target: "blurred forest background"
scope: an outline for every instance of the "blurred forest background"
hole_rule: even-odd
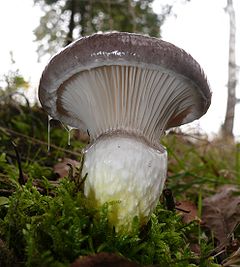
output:
[[[67,266],[80,255],[88,255],[94,252],[109,251],[110,241],[100,238],[98,244],[88,240],[88,250],[78,250],[79,244],[86,247],[85,239],[74,243],[75,234],[66,235],[66,228],[56,225],[55,232],[45,230],[43,239],[37,235],[38,228],[33,227],[36,217],[44,222],[48,211],[40,204],[38,194],[49,197],[45,202],[51,202],[56,196],[66,200],[61,194],[70,188],[66,186],[59,194],[56,190],[64,176],[75,180],[74,173],[78,172],[82,149],[88,142],[88,136],[83,136],[78,130],[68,131],[57,121],[51,120],[51,140],[49,144],[48,120],[47,115],[37,103],[31,103],[24,93],[32,86],[16,66],[13,51],[10,55],[13,68],[1,77],[0,90],[0,266]],[[127,247],[133,243],[132,236],[125,247],[117,240],[113,251],[133,260],[142,265],[159,263],[174,266],[240,266],[240,189],[240,145],[234,138],[233,130],[234,124],[235,108],[239,101],[236,95],[239,71],[236,61],[236,17],[233,0],[226,0],[226,13],[229,17],[229,35],[225,37],[229,40],[227,89],[228,93],[226,115],[218,136],[210,140],[206,135],[185,133],[180,129],[173,129],[162,141],[168,150],[169,162],[167,186],[174,195],[174,210],[170,216],[181,216],[181,227],[174,229],[174,235],[181,233],[182,240],[178,242],[179,256],[176,249],[171,251],[172,245],[168,238],[159,246],[153,256],[143,259],[138,257],[144,250],[143,242],[138,235],[138,243],[134,243],[138,250]],[[161,27],[169,16],[173,16],[173,8],[175,4],[187,5],[190,0],[178,0],[163,4],[159,15],[152,10],[152,0],[33,0],[33,4],[42,10],[38,26],[34,29],[39,60],[46,55],[50,57],[63,47],[80,37],[101,31],[121,31],[141,33],[161,38]],[[73,243],[71,252],[61,244],[68,241]],[[160,200],[164,210],[169,210],[165,200]],[[98,230],[90,234],[103,233],[106,229]],[[181,251],[182,241],[188,248]],[[144,240],[146,247],[151,241]],[[186,227],[190,233],[182,232]],[[36,188],[36,192],[29,188],[33,186]],[[52,216],[49,225],[54,224]],[[158,253],[166,256],[157,257]],[[169,220],[165,225],[172,224]],[[46,240],[49,244],[44,247]],[[50,152],[46,149],[50,146]],[[64,235],[65,240],[60,239]],[[67,191],[75,201],[74,197]]]

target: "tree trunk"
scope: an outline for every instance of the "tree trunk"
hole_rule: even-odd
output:
[[[88,22],[86,18],[87,16],[87,11],[86,9],[88,1],[87,2],[80,6],[80,28],[81,26],[80,32],[80,36],[83,36],[87,35],[88,31],[87,30]]]
[[[70,5],[70,10],[71,14],[69,22],[68,31],[69,29],[66,40],[66,45],[70,44],[73,40],[73,31],[75,27],[74,17],[76,13],[76,0],[71,0]]]
[[[224,124],[222,126],[223,137],[233,138],[233,127],[234,123],[235,107],[237,101],[236,97],[237,69],[236,63],[235,46],[236,26],[235,15],[235,11],[233,5],[232,0],[227,0],[227,4],[226,11],[228,12],[230,20],[230,25],[229,46],[229,52],[228,73],[228,92],[227,107]]]

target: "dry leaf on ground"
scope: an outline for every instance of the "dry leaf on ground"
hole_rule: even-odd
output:
[[[54,172],[58,174],[60,179],[61,178],[68,176],[68,175],[70,168],[69,163],[73,168],[73,175],[75,174],[76,168],[77,168],[81,165],[80,164],[79,162],[68,158],[64,158],[62,161],[54,165],[53,170],[54,168]]]
[[[229,257],[225,260],[224,259],[223,266],[226,267],[235,267],[240,266],[240,248],[236,251]]]
[[[176,208],[178,213],[181,214],[183,223],[185,223],[187,224],[193,221],[197,221],[199,222],[200,220],[198,216],[198,212],[197,207],[194,203],[188,200],[184,200],[176,203]],[[191,241],[189,245],[192,252],[193,252],[197,255],[200,255],[201,251],[200,247],[198,243],[198,240],[191,235],[190,237],[189,235],[189,239],[191,239]]]
[[[182,219],[184,223],[189,223],[195,220],[199,220],[198,215],[198,211],[196,206],[193,202],[186,200],[182,201],[180,201],[176,203],[176,207],[179,214],[180,213],[182,215]]]
[[[202,219],[204,225],[213,232],[214,236],[219,242],[219,244],[228,244],[228,240],[229,234],[231,234],[236,226],[240,220],[240,195],[236,195],[239,190],[236,186],[230,185],[225,186],[221,187],[219,191],[214,195],[203,200]]]

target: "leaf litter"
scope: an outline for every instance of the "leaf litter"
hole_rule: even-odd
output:
[[[239,226],[240,218],[240,202],[239,187],[232,185],[225,185],[220,188],[217,193],[211,196],[206,198],[203,200],[202,217],[202,225],[212,232],[213,236],[217,241],[218,247],[224,247],[231,246],[231,244],[235,242],[234,239],[234,233]]]

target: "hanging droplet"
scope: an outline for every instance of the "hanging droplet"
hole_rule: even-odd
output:
[[[70,126],[66,126],[66,128],[68,132],[68,146],[72,145],[71,144],[71,132],[73,129],[77,129],[75,128]]]
[[[48,146],[47,147],[47,151],[50,152],[50,137],[51,125],[50,121],[53,119],[49,114],[48,116],[48,132],[47,136],[49,137],[47,137],[48,141],[47,139]]]
[[[71,132],[68,128],[68,146],[72,145],[71,144]]]
[[[72,127],[64,124],[60,121],[63,127],[68,133],[68,146],[72,145],[71,144],[71,130],[76,129],[75,127]]]

